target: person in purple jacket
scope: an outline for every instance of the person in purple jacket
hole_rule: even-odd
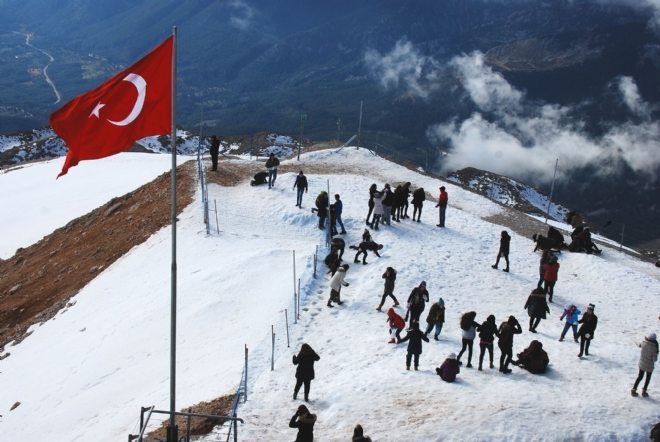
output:
[[[456,375],[460,372],[460,368],[455,353],[450,353],[447,358],[440,367],[436,368],[436,372],[441,378],[443,380],[450,383],[455,381]]]

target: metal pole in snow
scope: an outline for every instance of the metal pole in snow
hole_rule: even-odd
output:
[[[219,228],[218,215],[217,204],[215,199],[214,198],[214,204],[215,214],[216,224],[217,232],[219,235]]]
[[[548,202],[548,205],[546,213],[545,223],[546,225],[548,224],[549,212],[552,199],[554,190],[556,173],[557,171],[558,159],[557,157],[554,170],[553,179],[551,187],[551,190]]]
[[[248,401],[247,400],[247,389],[248,369],[248,349],[246,344],[245,346],[245,365],[244,390],[244,402]]]
[[[285,309],[285,320],[286,328],[287,344],[287,348],[291,347],[290,346],[289,339],[289,335],[288,316],[288,311],[289,310]],[[294,315],[295,317],[295,313],[294,311]]]
[[[298,280],[298,287],[297,296],[298,300],[297,305],[297,310],[296,315],[298,318],[299,320],[300,314],[300,277]]]
[[[272,341],[271,360],[271,371],[274,371],[274,352],[275,338],[274,327],[275,326],[271,325],[271,333]]]

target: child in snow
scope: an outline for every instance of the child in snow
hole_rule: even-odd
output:
[[[455,353],[450,353],[447,358],[440,367],[436,368],[436,373],[440,376],[442,380],[449,383],[454,382],[458,373],[460,373],[460,367],[456,357]]]
[[[489,354],[490,368],[494,368],[493,359],[493,344],[495,336],[500,337],[497,328],[495,316],[492,314],[488,316],[487,320],[482,323],[479,330],[480,344],[480,349],[479,364],[478,371],[482,370],[483,359],[486,351],[487,350]]]
[[[436,341],[440,339],[438,337],[441,332],[445,318],[445,309],[444,302],[441,297],[437,302],[431,305],[426,321],[428,325],[425,332],[426,337],[435,326],[435,331],[434,338]]]
[[[317,419],[316,415],[311,413],[305,405],[300,405],[288,424],[290,428],[297,428],[298,430],[297,436],[294,442],[313,442],[313,427]]]
[[[346,273],[349,268],[349,264],[345,264],[337,269],[337,271],[330,281],[331,290],[330,294],[330,298],[327,304],[328,307],[333,307],[332,303],[333,301],[340,305],[344,304],[340,299],[340,293],[342,286],[349,286],[350,284],[344,280]]]
[[[577,324],[579,316],[581,312],[574,304],[568,304],[564,307],[564,311],[560,317],[560,321],[566,317],[564,328],[558,341],[563,341],[566,334],[569,328],[572,328],[574,340],[577,344],[578,340],[577,329]]]
[[[632,396],[638,396],[637,392],[637,388],[645,373],[646,374],[646,378],[642,392],[642,397],[648,397],[648,393],[647,391],[652,373],[654,369],[654,365],[658,357],[658,344],[655,333],[650,333],[640,345],[641,349],[640,359],[638,364],[639,370],[638,376],[631,391]]]
[[[380,311],[387,297],[391,297],[394,301],[394,307],[399,305],[397,298],[393,294],[395,284],[396,276],[396,270],[391,267],[387,267],[386,270],[382,276],[383,279],[385,279],[384,288],[384,292],[382,296],[381,301],[376,310]]]
[[[389,343],[397,343],[401,341],[400,333],[405,327],[405,322],[402,317],[395,312],[394,308],[389,308],[387,312],[388,319],[387,320],[390,330],[390,338]]]
[[[543,290],[536,288],[530,294],[524,306],[527,310],[530,317],[529,324],[529,332],[537,333],[536,329],[542,319],[546,319],[546,313],[550,312]]]
[[[476,312],[473,311],[463,314],[460,321],[460,325],[462,332],[462,348],[457,357],[458,364],[461,365],[460,359],[467,347],[468,350],[468,359],[467,368],[472,368],[471,361],[473,346],[473,342],[476,335],[476,331],[480,329],[480,325],[475,320],[476,316]]]
[[[511,237],[509,235],[507,231],[502,231],[501,234],[500,245],[497,257],[496,262],[492,267],[493,269],[497,269],[500,258],[504,258],[506,264],[506,268],[502,270],[505,272],[509,272],[509,258],[508,260],[510,241]]]
[[[293,354],[293,364],[297,365],[296,374],[296,383],[294,389],[293,398],[295,401],[300,388],[304,383],[304,400],[308,402],[309,398],[310,386],[311,382],[314,378],[314,363],[320,359],[320,358],[308,344],[303,343],[299,352],[298,355]]]
[[[498,346],[501,350],[500,365],[499,371],[505,374],[511,373],[511,369],[508,368],[509,363],[511,362],[512,356],[513,338],[515,334],[521,334],[522,330],[517,319],[512,315],[506,321],[501,324],[498,330],[499,335]]]
[[[578,335],[580,338],[580,351],[577,357],[582,357],[583,353],[588,356],[590,343],[594,336],[594,334],[597,324],[598,319],[594,312],[595,307],[594,304],[589,304],[587,311],[578,322],[578,323],[582,324],[578,331]]]
[[[409,341],[407,350],[406,361],[406,369],[410,370],[411,359],[414,357],[414,370],[417,371],[419,364],[419,357],[422,352],[422,340],[429,342],[428,338],[423,334],[419,328],[419,322],[413,322],[412,327],[408,331],[407,335],[398,342],[402,342]]]

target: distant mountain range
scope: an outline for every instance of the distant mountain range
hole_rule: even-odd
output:
[[[522,92],[528,104],[561,106],[562,119],[569,120],[587,138],[601,136],[615,126],[628,124],[633,116],[612,83],[630,77],[649,109],[644,118],[655,120],[660,99],[660,39],[652,25],[651,2],[580,0],[381,0],[314,2],[299,0],[251,0],[211,1],[136,0],[55,2],[44,0],[0,0],[0,133],[42,127],[51,111],[60,106],[40,71],[49,61],[45,54],[25,45],[25,34],[32,33],[31,44],[54,57],[47,71],[65,101],[96,85],[113,73],[137,59],[169,35],[174,24],[178,31],[177,123],[192,131],[203,122],[205,133],[215,132],[227,136],[266,131],[319,140],[346,139],[358,132],[360,101],[363,109],[360,143],[392,157],[424,164],[428,161],[439,171],[447,172],[441,151],[453,148],[450,143],[429,136],[429,127],[453,121],[465,121],[477,112],[489,122],[498,121],[501,104],[483,109],[473,91],[466,93],[465,69],[457,73],[456,59],[474,53],[482,55],[486,67],[505,79],[502,87]],[[660,239],[660,187],[625,165],[617,176],[599,177],[588,165],[574,170],[555,189],[563,202],[589,213],[593,219],[621,228],[625,223],[630,240],[641,242]],[[523,146],[534,146],[525,134],[513,132]],[[547,179],[533,184],[547,186]],[[512,177],[526,180],[528,174]]]

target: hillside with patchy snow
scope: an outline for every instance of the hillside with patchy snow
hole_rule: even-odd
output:
[[[274,188],[250,186],[251,172],[236,186],[209,185],[209,200],[218,204],[218,230],[206,235],[199,194],[178,218],[178,316],[177,405],[179,409],[235,391],[241,375],[245,345],[249,350],[248,401],[239,407],[239,440],[285,441],[296,438],[287,423],[302,400],[292,401],[295,368],[290,359],[306,341],[320,354],[308,405],[318,417],[314,434],[319,441],[348,441],[357,422],[373,440],[454,441],[568,440],[646,440],[650,426],[660,420],[658,379],[651,380],[650,398],[631,398],[629,391],[637,372],[638,344],[649,332],[657,332],[660,309],[660,276],[656,267],[607,247],[600,256],[563,253],[554,301],[537,334],[529,333],[524,303],[538,278],[538,260],[531,240],[514,233],[514,228],[489,222],[509,209],[462,188],[384,160],[363,149],[348,148],[305,153],[300,160],[284,160]],[[18,345],[3,349],[12,355],[0,360],[0,429],[8,440],[35,441],[122,440],[136,431],[141,405],[167,409],[169,373],[169,302],[170,230],[166,227],[100,273],[74,298],[75,304],[44,324],[33,326],[31,335]],[[342,195],[347,244],[357,244],[364,229],[369,185],[407,181],[428,191],[421,224],[405,220],[372,232],[375,241],[384,245],[380,259],[370,253],[366,265],[352,263],[355,252],[347,249],[343,259],[350,264],[342,306],[327,309],[328,277],[321,266],[317,278],[313,278],[313,256],[318,245],[320,258],[326,254],[325,239],[310,208],[321,189]],[[516,367],[508,377],[495,370],[462,367],[456,384],[444,384],[434,372],[448,354],[461,350],[460,315],[474,309],[479,323],[493,313],[498,323],[513,313],[525,330],[514,339],[514,355],[538,338],[550,356],[548,373],[535,376]],[[419,371],[405,370],[406,344],[389,345],[385,315],[375,310],[383,290],[382,274],[387,265],[398,269],[395,293],[403,305],[413,287],[426,280],[432,302],[442,297],[448,310],[440,340],[424,344]],[[28,243],[58,225],[42,226],[48,218],[30,215],[29,207],[37,205],[44,214],[69,204],[72,213],[90,210],[78,206],[76,191],[45,195],[40,186],[24,186],[13,204],[13,223],[25,226],[15,231],[12,243]],[[152,178],[139,167],[151,154],[121,154],[111,159],[83,163],[51,187],[116,188],[111,179],[120,167],[146,182]],[[583,311],[593,302],[600,322],[588,357],[578,358],[576,343],[556,341],[564,324],[558,319],[565,303],[574,303]],[[32,174],[58,168],[57,159],[53,165],[41,164],[0,174],[0,189],[28,182]],[[503,228],[511,233],[511,273],[492,269]],[[434,202],[439,184],[449,191],[446,228],[438,229]],[[221,162],[218,174],[231,173],[233,167],[259,171],[264,164],[246,156]],[[301,210],[295,206],[294,179],[298,168],[306,171],[310,185]],[[300,321],[293,325],[293,250],[302,301]],[[271,372],[271,326],[275,332],[274,367]],[[283,310],[289,313],[289,348]],[[4,235],[1,250],[13,249]],[[477,367],[478,344],[471,362]]]

